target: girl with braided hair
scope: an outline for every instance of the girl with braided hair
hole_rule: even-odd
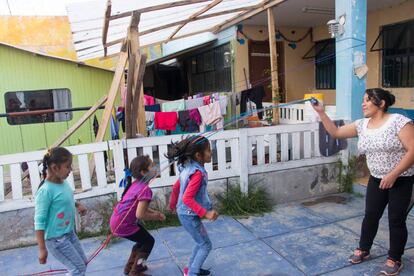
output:
[[[210,271],[201,268],[208,255],[212,248],[212,245],[205,228],[201,220],[204,217],[213,221],[217,219],[218,213],[213,208],[207,190],[208,176],[203,164],[211,162],[211,151],[209,141],[204,137],[200,135],[193,135],[179,142],[173,143],[168,152],[167,157],[170,161],[177,161],[179,168],[179,178],[174,185],[170,200],[170,209],[178,214],[178,217],[183,227],[191,236],[196,243],[189,261],[188,266],[184,270],[184,275],[194,276],[197,275],[210,275]]]
[[[48,256],[48,251],[68,269],[70,275],[80,276],[85,275],[87,263],[87,259],[80,243],[74,231],[75,226],[75,206],[81,215],[86,214],[86,208],[79,203],[75,203],[73,191],[66,179],[72,170],[72,154],[66,149],[62,147],[57,147],[49,150],[43,158],[43,178],[35,197],[35,226],[36,236],[39,248],[39,264],[45,264]]]

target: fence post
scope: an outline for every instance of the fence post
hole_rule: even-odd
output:
[[[120,182],[124,176],[124,169],[125,165],[124,160],[124,152],[122,140],[113,140],[111,142],[113,146],[112,148],[113,150],[114,172],[115,170],[115,191],[117,192],[117,196],[118,200],[120,200],[123,190],[124,189],[119,187]]]
[[[248,129],[244,129],[242,128],[240,129],[239,130],[239,150],[240,154],[239,156],[240,164],[239,162],[240,187],[241,191],[246,194],[248,193],[248,181],[249,173],[248,154],[248,150],[252,150],[248,146]]]

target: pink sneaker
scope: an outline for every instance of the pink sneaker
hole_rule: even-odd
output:
[[[188,276],[188,268],[187,265],[184,269],[184,274],[182,275],[187,276]]]

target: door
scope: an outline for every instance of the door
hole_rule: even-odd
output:
[[[269,41],[253,41],[249,40],[249,69],[250,81],[253,86],[258,83],[261,83],[263,79],[268,78],[271,72],[270,60],[270,56]],[[278,81],[280,90],[281,102],[285,102],[285,90],[284,65],[284,61],[283,42],[277,42],[277,49],[278,57],[277,55],[278,71]],[[270,85],[271,81],[269,80],[262,84],[265,86],[265,97],[263,101],[268,102],[272,102],[272,95]]]

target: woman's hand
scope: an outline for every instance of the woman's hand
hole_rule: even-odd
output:
[[[318,101],[316,104],[311,104],[311,105],[316,112],[319,113],[323,112],[324,110],[324,108],[322,104]]]
[[[379,186],[380,189],[388,189],[392,188],[395,182],[398,177],[399,176],[396,176],[392,173],[390,173],[388,174],[382,178],[382,179]]]
[[[46,248],[41,248],[43,249],[39,249],[39,257],[38,255],[39,263],[42,264],[46,264],[47,260],[48,252]]]
[[[87,208],[85,206],[78,202],[76,208],[77,206],[77,209],[80,215],[82,216],[86,215],[87,211]]]

